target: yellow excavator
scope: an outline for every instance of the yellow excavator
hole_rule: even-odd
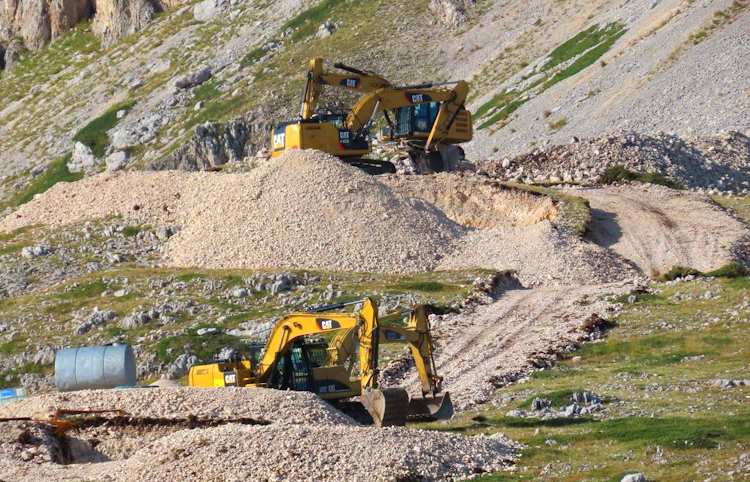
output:
[[[275,324],[262,351],[249,358],[235,357],[229,360],[220,360],[210,364],[193,366],[189,371],[188,382],[190,387],[261,387],[312,392],[334,403],[357,397],[377,426],[405,425],[407,418],[430,419],[445,419],[453,416],[453,407],[448,392],[442,393],[442,378],[436,374],[430,329],[425,307],[417,306],[411,311],[406,326],[380,324],[377,305],[370,297],[357,302],[329,305],[311,311],[287,314]],[[378,380],[380,343],[408,342],[421,383],[422,397],[410,397],[404,388],[380,388]],[[336,311],[355,304],[361,308],[353,312]]]
[[[463,150],[456,145],[473,139],[472,115],[464,106],[469,90],[468,82],[462,81],[438,84],[429,83],[407,86],[396,86],[377,74],[336,63],[335,67],[347,73],[325,72],[322,58],[310,60],[299,119],[278,123],[274,129],[272,140],[272,157],[278,157],[288,150],[299,149],[316,149],[336,156],[349,163],[374,174],[395,172],[395,167],[389,162],[365,158],[371,151],[369,136],[374,116],[381,111],[388,126],[381,133],[381,141],[402,141],[408,146],[410,155],[417,162],[436,172],[446,170],[450,164],[463,159]],[[318,103],[323,86],[344,88],[364,94],[348,113],[327,113],[318,111]]]

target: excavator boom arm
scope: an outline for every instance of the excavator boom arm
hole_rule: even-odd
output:
[[[302,106],[300,116],[305,120],[311,119],[316,111],[323,86],[339,87],[357,92],[366,93],[391,86],[391,82],[376,74],[343,66],[350,73],[324,72],[324,60],[320,58],[313,58],[309,62],[305,87],[303,95]]]

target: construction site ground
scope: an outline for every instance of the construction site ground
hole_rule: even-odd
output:
[[[750,465],[748,437],[736,428],[747,426],[745,374],[748,358],[740,333],[750,313],[746,278],[651,282],[677,265],[707,272],[747,259],[748,228],[736,212],[728,212],[706,196],[637,183],[616,187],[567,189],[564,201],[495,183],[482,176],[449,174],[423,178],[375,180],[316,153],[302,153],[285,165],[270,164],[251,174],[130,173],[94,176],[76,184],[57,185],[3,220],[0,229],[10,232],[39,224],[76,225],[109,215],[137,225],[179,224],[182,229],[159,247],[163,262],[183,272],[231,266],[277,270],[362,271],[446,274],[444,270],[499,272],[489,289],[471,285],[448,303],[454,311],[433,317],[437,366],[460,414],[452,422],[427,425],[430,430],[362,428],[306,394],[232,390],[210,391],[150,389],[41,396],[0,408],[0,416],[30,415],[48,405],[65,408],[119,408],[137,415],[173,420],[151,430],[131,429],[129,450],[111,450],[118,428],[93,427],[75,436],[83,440],[85,456],[61,466],[53,456],[29,455],[28,435],[0,442],[2,471],[9,480],[66,479],[157,480],[166,476],[210,480],[278,480],[289,478],[324,480],[434,480],[497,472],[486,479],[609,480],[630,471],[652,472],[657,480],[676,480],[688,465],[697,474],[734,473],[725,480],[740,480]],[[570,229],[564,218],[572,197],[589,204],[591,217],[583,234]],[[384,374],[385,382],[416,387],[414,375],[398,352]],[[576,393],[595,393],[602,407],[582,413],[562,413]],[[196,409],[216,426],[186,429],[173,421]],[[303,169],[323,165],[334,174],[324,188]],[[531,410],[533,397],[551,401],[547,413]],[[429,276],[412,285],[430,298]],[[261,185],[275,186],[273,204]],[[236,417],[247,417],[258,423],[232,423]],[[261,238],[266,243],[254,251],[248,247]],[[307,236],[316,242],[304,244],[294,238]],[[210,213],[219,210],[230,223]],[[281,396],[286,406],[270,400]]]

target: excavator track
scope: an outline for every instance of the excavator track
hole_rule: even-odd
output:
[[[388,161],[384,161],[369,159],[344,159],[345,162],[364,171],[369,174],[374,175],[391,174],[396,173],[396,169],[395,165]]]

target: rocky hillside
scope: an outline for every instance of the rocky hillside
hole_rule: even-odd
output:
[[[474,161],[515,155],[549,143],[567,143],[572,136],[591,137],[626,130],[651,134],[662,130],[683,135],[714,135],[726,129],[748,132],[746,71],[750,70],[750,55],[744,47],[750,40],[750,16],[748,0],[716,0],[548,1],[429,0],[410,1],[284,0],[279,2],[206,0],[186,3],[75,1],[49,3],[20,0],[6,3],[0,18],[0,43],[6,69],[0,76],[0,173],[4,198],[24,187],[54,161],[72,155],[70,170],[99,170],[125,167],[209,167],[244,158],[266,143],[268,124],[297,112],[305,60],[314,54],[379,71],[397,83],[462,78],[472,81],[470,107],[476,114],[477,137],[467,148]],[[330,97],[324,103],[335,104],[341,99]]]

